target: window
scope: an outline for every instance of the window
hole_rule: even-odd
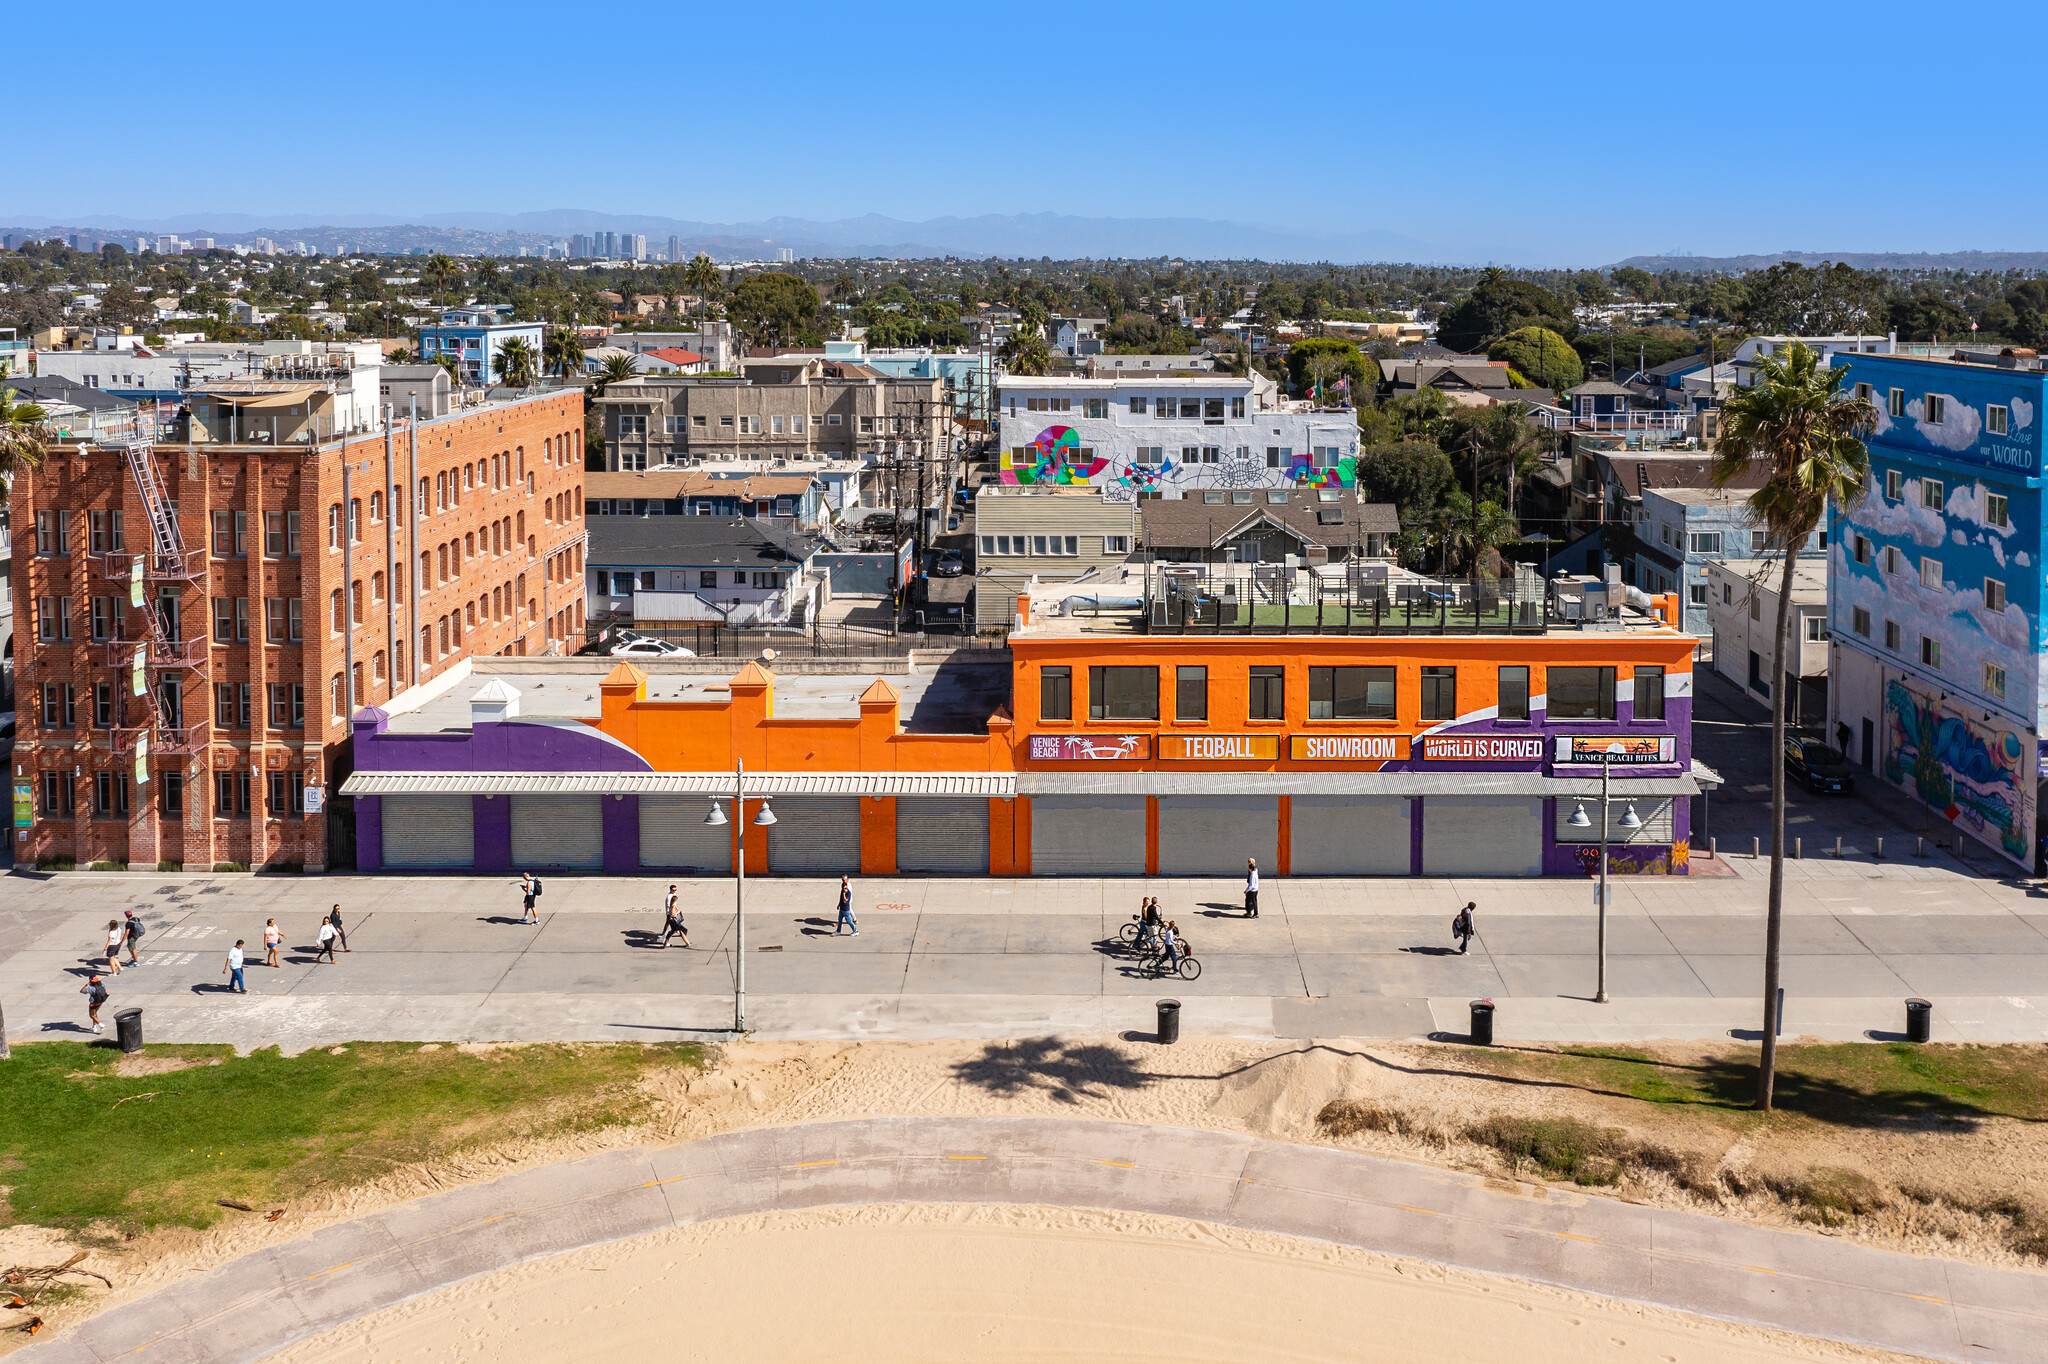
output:
[[[1164,446],[1137,446],[1133,461],[1138,464],[1154,466],[1162,464],[1164,460]]]
[[[304,727],[304,713],[303,686],[299,684],[268,684],[270,728],[280,729]]]
[[[1158,720],[1158,668],[1148,666],[1092,666],[1090,670],[1089,719],[1094,720]]]
[[[1920,660],[1922,664],[1931,668],[1939,669],[1941,665],[1941,649],[1940,642],[1925,636],[1920,636]]]
[[[1175,718],[1179,721],[1204,721],[1208,718],[1207,695],[1208,669],[1204,666],[1181,666],[1176,669],[1176,701]]]
[[[1983,594],[1985,608],[1990,611],[2001,612],[2005,609],[2007,599],[2006,595],[2005,584],[1999,580],[1987,577],[1983,581]]]
[[[1888,414],[1893,417],[1901,417],[1905,415],[1906,398],[1904,389],[1894,387],[1890,389],[1888,395]]]
[[[1245,416],[1245,399],[1242,395],[1231,398],[1231,417],[1240,419]]]
[[[1885,470],[1885,496],[1891,500],[1903,500],[1903,475],[1901,471],[1894,469]]]
[[[125,775],[118,775],[112,772],[102,771],[95,774],[95,813],[102,817],[125,817],[129,811],[128,781]]]
[[[328,545],[330,549],[340,548],[342,543],[341,508],[339,503],[329,505],[328,514]],[[220,538],[219,523],[222,513],[216,513],[216,554],[223,553],[219,546]]]
[[[371,596],[373,601],[382,601],[385,597],[385,576],[382,571],[372,573],[371,584]]]
[[[95,642],[107,642],[112,634],[114,611],[112,598],[96,597],[90,600],[90,638]]]
[[[44,682],[41,689],[42,705],[42,726],[47,729],[67,729],[75,726],[75,695],[72,684]]]
[[[1761,621],[1761,595],[1753,586],[1747,598],[1749,618],[1753,621]]]
[[[1066,666],[1042,666],[1039,674],[1040,716],[1042,720],[1072,720],[1071,668]]]
[[[1252,666],[1249,673],[1248,720],[1283,720],[1285,716],[1285,668],[1277,666]]]
[[[1943,582],[1943,568],[1941,562],[1930,557],[1923,556],[1919,563],[1919,575],[1922,586],[1939,589]]]
[[[2002,436],[2008,434],[2009,424],[2009,408],[2003,405],[1987,405],[1985,428],[1987,433]]]
[[[1900,558],[1897,548],[1893,546],[1885,546],[1883,557],[1883,572],[1889,575],[1897,575],[1900,571]]]
[[[1088,418],[1103,418],[1107,417],[1108,400],[1095,398],[1084,399],[1084,416]]]
[[[1830,638],[1827,617],[1820,615],[1806,615],[1804,619],[1804,637],[1807,642],[1825,642]]]
[[[1871,384],[1863,382],[1857,382],[1854,387],[1854,395],[1860,402],[1872,402],[1874,391]]]
[[[63,538],[59,530],[59,512],[52,510],[40,510],[35,513],[36,539],[36,553],[43,557],[54,557],[65,552],[62,547]]]
[[[1396,719],[1396,669],[1383,667],[1310,667],[1309,672],[1309,720]]]
[[[358,544],[361,540],[361,515],[362,507],[361,498],[350,499],[348,511],[349,542]],[[237,513],[238,519],[243,515]]]
[[[42,775],[42,813],[46,816],[75,815],[75,796],[73,787],[68,775],[57,771],[45,771]]]
[[[298,815],[304,813],[304,772],[294,771],[290,772],[273,772],[268,774],[268,809],[273,816]]]
[[[1424,666],[1421,671],[1421,718],[1426,721],[1442,721],[1455,719],[1458,714],[1456,696],[1456,668],[1451,666]]]
[[[1924,508],[1939,510],[1942,508],[1944,499],[1944,485],[1942,481],[1923,477],[1920,484],[1921,494],[1921,503]]]
[[[1856,535],[1853,539],[1853,557],[1855,562],[1866,566],[1871,563],[1872,555],[1872,546],[1870,541],[1862,535]]]
[[[2006,674],[2004,669],[1987,662],[1983,666],[1984,678],[1983,689],[1986,694],[2003,700],[2006,690]]]
[[[1126,535],[1107,535],[1103,537],[1102,551],[1105,556],[1128,554],[1130,550],[1130,537]]]
[[[1944,395],[1931,393],[1924,394],[1924,415],[1923,420],[1926,424],[1940,425],[1945,423],[1945,409],[1946,399]]]
[[[1638,721],[1648,720],[1662,721],[1665,717],[1666,671],[1662,666],[1639,666],[1634,669],[1633,688],[1633,718]]]
[[[97,510],[89,513],[90,551],[95,554],[101,554],[124,551],[123,514],[120,510]]]
[[[842,425],[842,415],[838,413],[832,413],[827,415],[826,422],[829,427],[837,427]],[[702,419],[698,419],[701,424]]]
[[[1225,404],[1223,399],[1219,398],[1203,400],[1203,419],[1205,424],[1222,424],[1225,419]]]
[[[331,718],[344,718],[347,713],[347,705],[345,697],[343,674],[337,673],[332,676],[330,683],[331,701]]]
[[[2009,528],[2008,501],[2006,495],[1986,494],[1985,520],[1987,525],[2000,528]]]
[[[164,814],[182,816],[183,810],[183,795],[184,775],[178,772],[166,772],[161,774],[161,803]]]
[[[250,813],[250,774],[246,771],[234,772],[218,772],[214,773],[215,797],[214,812],[216,816],[229,816]]]
[[[771,571],[753,573],[752,586],[758,589],[774,589],[778,584],[779,574]]]
[[[1615,669],[1611,667],[1551,667],[1546,670],[1548,718],[1552,720],[1613,720],[1615,716]]]
[[[1752,552],[1762,552],[1767,548],[1768,540],[1767,532],[1762,530],[1752,530],[1750,534],[1750,548]]]
[[[1527,666],[1505,666],[1498,669],[1497,698],[1497,720],[1525,722],[1529,719],[1529,670]]]
[[[330,631],[339,635],[345,628],[343,597],[342,589],[336,588],[330,593]]]
[[[1859,636],[1869,638],[1871,631],[1871,617],[1867,608],[1855,607],[1852,610],[1852,631]]]
[[[1901,648],[1901,633],[1899,625],[1894,621],[1886,619],[1884,635],[1886,648],[1896,652]]]
[[[705,570],[699,572],[699,583],[700,589],[713,589],[717,587],[717,572],[713,570]]]
[[[1668,546],[1671,544],[1671,533],[1669,523],[1660,523],[1659,525],[1661,544]]]
[[[213,642],[220,644],[233,643],[233,627],[234,621],[233,600],[228,598],[212,598],[212,617],[213,623],[212,636]]]
[[[1129,412],[1134,415],[1144,415],[1147,409],[1148,401],[1147,396],[1131,396],[1128,401]]]

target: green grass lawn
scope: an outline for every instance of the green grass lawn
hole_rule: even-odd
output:
[[[214,1200],[233,1197],[261,1208],[320,1188],[360,1184],[402,1164],[502,1142],[554,1136],[632,1122],[649,1103],[634,1082],[651,1069],[703,1064],[696,1044],[531,1046],[469,1054],[447,1046],[425,1051],[417,1044],[351,1044],[338,1055],[323,1049],[288,1058],[273,1049],[238,1058],[229,1047],[151,1045],[146,1055],[197,1061],[193,1068],[134,1077],[114,1073],[121,1054],[106,1044],[53,1042],[16,1047],[11,1060],[0,1064],[0,1185],[9,1187],[0,1220],[77,1227],[102,1218],[132,1230],[167,1224],[205,1226],[223,1213]]]
[[[1892,1043],[1797,1045],[1780,1047],[1773,1101],[1779,1110],[1831,1124],[1854,1126],[1885,1125],[1919,1119],[1970,1122],[1993,1116],[2038,1121],[2048,1119],[2048,1049],[2036,1046],[1920,1046]],[[1757,1059],[1754,1049],[1732,1050],[1717,1057],[1695,1061],[1665,1061],[1633,1048],[1593,1046],[1550,1051],[1498,1049],[1463,1054],[1496,1073],[1559,1084],[1655,1104],[1678,1105],[1705,1112],[1748,1111],[1754,1099]]]

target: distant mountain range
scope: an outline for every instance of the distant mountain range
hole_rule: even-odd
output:
[[[1607,268],[1635,267],[1654,273],[1669,271],[1736,274],[1765,269],[1783,261],[1809,266],[1831,263],[1845,264],[1860,270],[1909,271],[2048,271],[2048,252],[2005,252],[1967,251],[1943,253],[1825,253],[1787,251],[1778,253],[1717,257],[1657,255],[1631,257]]]
[[[0,231],[28,237],[72,236],[115,240],[166,233],[248,244],[260,235],[285,244],[302,241],[326,254],[343,247],[382,254],[428,251],[510,255],[582,234],[606,231],[645,234],[650,256],[667,250],[669,237],[680,237],[682,255],[702,252],[719,260],[773,259],[784,248],[801,258],[932,258],[941,256],[1076,259],[1254,259],[1343,263],[1426,260],[1438,253],[1426,243],[1397,233],[1370,230],[1325,235],[1233,222],[1180,218],[1144,219],[1093,218],[1049,213],[940,218],[915,223],[876,215],[830,221],[778,217],[751,223],[720,223],[563,209],[519,214],[457,213],[424,216],[411,222],[359,214],[316,220],[281,215],[265,218],[245,214],[179,215],[155,220],[99,215],[69,223],[0,225]]]

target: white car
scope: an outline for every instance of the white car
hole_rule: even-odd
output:
[[[695,657],[693,650],[662,640],[643,636],[627,640],[610,649],[610,657],[661,657],[676,658]]]

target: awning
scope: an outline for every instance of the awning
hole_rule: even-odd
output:
[[[211,392],[202,395],[218,403],[231,403],[244,411],[259,410],[284,410],[308,405],[323,392],[315,387],[302,390],[245,395]]]
[[[1221,772],[1042,772],[1018,774],[1017,794],[1027,796],[1098,795],[1186,796],[1203,795],[1264,796],[1296,795],[1315,796],[1474,796],[1507,795],[1577,798],[1599,796],[1599,778],[1549,777],[1537,772],[1320,772],[1250,773]],[[1656,777],[1613,777],[1610,792],[1616,798],[1676,797],[1698,795],[1698,786],[1689,775]]]
[[[629,795],[730,795],[735,787],[732,773],[584,772],[556,773],[496,772],[357,772],[346,779],[339,793],[344,796],[548,794]],[[1016,795],[1015,773],[747,773],[746,788],[748,795],[827,795],[1009,797]]]

